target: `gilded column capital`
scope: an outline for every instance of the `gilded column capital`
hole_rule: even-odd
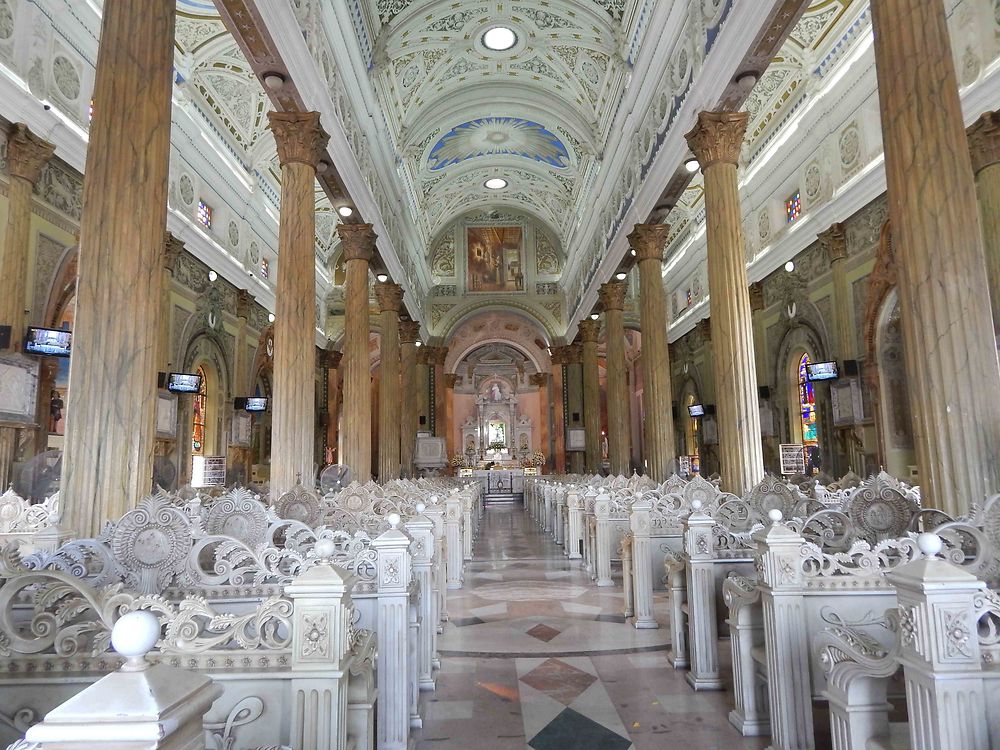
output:
[[[703,111],[698,114],[697,124],[685,137],[703,172],[708,168],[719,163],[737,165],[748,122],[748,112],[711,112]]]
[[[421,348],[424,350],[428,365],[435,366],[443,366],[445,362],[448,352],[448,348],[439,346],[427,346]]]
[[[419,365],[429,365],[428,356],[428,347],[424,346],[417,350],[416,359],[416,363]]]
[[[363,260],[369,263],[373,257],[377,235],[373,232],[372,224],[359,223],[355,224],[341,224],[337,226],[337,230],[343,250],[345,260]]]
[[[412,344],[420,340],[420,325],[419,321],[414,321],[408,320],[399,322],[399,328],[400,344]]]
[[[184,251],[185,246],[183,242],[167,230],[164,234],[164,241],[162,251],[162,258],[163,268],[173,275],[176,269],[179,259]]]
[[[710,318],[703,318],[696,323],[695,328],[696,332],[701,336],[703,341],[707,342],[711,342],[712,338]]]
[[[533,386],[540,388],[546,387],[548,383],[549,374],[544,372],[540,372],[529,375],[529,383]]]
[[[749,284],[748,289],[749,299],[751,311],[755,312],[763,310],[765,306],[764,297],[763,283],[759,281]]]
[[[1000,163],[1000,115],[994,111],[987,111],[974,123],[967,130],[968,141],[973,168],[973,172],[977,174],[983,169],[994,164]]]
[[[398,313],[402,304],[403,294],[403,290],[400,285],[390,282],[377,282],[374,286],[374,290],[379,306],[380,311],[384,312],[389,311]]]
[[[613,281],[601,284],[599,291],[599,299],[605,311],[612,310],[623,310],[625,299],[627,292],[627,282]]]
[[[649,260],[655,260],[662,263],[669,229],[669,225],[663,224],[647,223],[649,224],[636,224],[632,231],[627,237],[630,246],[635,252],[638,261]]]
[[[551,360],[553,364],[562,365],[567,365],[581,362],[582,353],[579,345],[570,344],[568,345],[558,346],[551,348]]]
[[[9,172],[12,176],[19,177],[34,185],[41,176],[41,171],[54,154],[55,146],[36,135],[24,123],[16,123],[12,126],[7,143],[7,159]]]
[[[270,126],[275,139],[279,161],[282,166],[292,163],[304,163],[315,169],[324,152],[330,136],[320,126],[320,112],[276,112],[272,111],[267,113]]]
[[[452,373],[446,373],[444,376],[444,384],[446,388],[452,389],[456,387],[461,377],[460,375]]]
[[[837,261],[844,260],[847,256],[847,243],[846,230],[843,223],[838,222],[833,224],[826,230],[817,235],[823,249],[826,253],[830,263],[832,264]]]
[[[341,364],[343,353],[332,349],[323,349],[318,352],[317,362],[318,366],[327,369],[337,369]]]
[[[255,297],[247,290],[239,289],[236,294],[236,317],[247,321],[249,317]]]
[[[588,318],[580,321],[578,328],[583,343],[597,343],[600,329],[600,324],[599,320],[595,320]]]

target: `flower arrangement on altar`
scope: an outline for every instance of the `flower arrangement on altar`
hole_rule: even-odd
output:
[[[546,458],[543,452],[539,451],[534,452],[521,458],[521,463],[522,467],[529,468],[540,467],[544,465],[546,461]]]
[[[475,464],[471,455],[467,456],[460,453],[455,453],[450,460],[450,466],[457,469],[460,468],[474,468]]]
[[[488,449],[494,451],[502,451],[506,450],[507,446],[504,441],[494,441],[489,444]]]

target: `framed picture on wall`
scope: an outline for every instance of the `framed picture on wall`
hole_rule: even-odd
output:
[[[156,437],[163,439],[176,439],[177,429],[178,399],[175,395],[166,391],[158,391],[156,409]]]
[[[566,435],[566,451],[581,451],[585,450],[585,430],[582,428],[568,428]]]

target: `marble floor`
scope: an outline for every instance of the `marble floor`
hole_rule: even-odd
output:
[[[519,503],[487,507],[473,561],[468,563],[464,588],[448,594],[449,621],[439,642],[442,661],[436,691],[424,695],[423,728],[415,734],[418,750],[446,748],[564,750],[651,750],[682,742],[690,750],[754,750],[767,746],[766,738],[744,738],[725,720],[733,701],[728,692],[695,693],[667,662],[668,631],[666,598],[658,595],[655,609],[661,621],[660,629],[639,631],[624,621],[620,579],[614,588],[597,589],[576,562],[563,557],[562,549],[536,528]]]

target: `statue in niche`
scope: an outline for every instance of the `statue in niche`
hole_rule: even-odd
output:
[[[502,400],[503,394],[501,389],[498,383],[494,383],[491,387],[492,397],[493,401],[498,402]]]

